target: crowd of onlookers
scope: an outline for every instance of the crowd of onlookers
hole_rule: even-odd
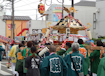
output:
[[[70,42],[66,42],[65,46],[64,48],[58,47],[50,43],[46,45],[47,44],[43,45],[40,41],[39,43],[32,41],[22,41],[21,43],[17,44],[18,43],[13,43],[10,45],[9,41],[8,44],[5,44],[5,47],[4,49],[1,43],[0,51],[0,55],[2,50],[3,52],[5,48],[5,51],[4,53],[6,56],[6,58],[11,65],[13,73],[14,76],[105,76],[105,58],[105,54],[104,50],[105,44],[100,41],[102,40],[98,40],[96,44],[98,47],[99,45],[101,50],[93,50],[93,48],[86,49],[83,44],[84,43],[82,39],[78,39],[78,42],[75,42],[71,44]],[[43,52],[43,55],[40,56],[39,54],[42,50],[46,48],[46,47],[50,50],[46,52]],[[0,60],[1,61],[2,57]]]

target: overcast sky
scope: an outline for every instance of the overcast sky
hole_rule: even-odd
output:
[[[40,3],[39,1],[41,0],[15,0],[15,15],[17,15],[17,16],[30,16],[33,19],[35,20],[36,19],[36,10],[38,8],[38,4]],[[64,3],[65,5],[71,5],[71,1],[70,0],[64,0]],[[52,0],[52,4],[61,4],[61,3],[57,2],[57,0]],[[8,10],[6,12],[7,15],[11,15],[11,10]],[[46,0],[48,5],[50,5],[51,4],[51,0]],[[79,2],[80,0],[74,0],[74,3],[76,3]],[[5,5],[10,2],[5,2],[1,4]],[[38,16],[38,18],[40,18],[40,14],[37,12],[37,16]],[[46,5],[45,8],[46,8],[46,10],[50,7]],[[9,8],[11,7],[9,3],[8,7],[5,8]],[[96,0],[88,0],[88,1],[96,1]],[[2,0],[0,0],[0,4],[2,2]],[[62,0],[58,0],[59,1],[61,2]],[[10,6],[10,7],[9,6]]]

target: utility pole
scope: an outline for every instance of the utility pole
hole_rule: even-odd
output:
[[[12,0],[12,23],[13,35],[13,39],[15,39],[15,30],[14,17],[14,0]],[[11,29],[11,31],[12,31],[12,30]]]
[[[37,19],[37,8],[36,10],[36,21]]]
[[[72,5],[73,8],[74,6],[74,0],[72,0],[71,4],[72,2],[71,6]],[[71,14],[74,18],[74,10]]]

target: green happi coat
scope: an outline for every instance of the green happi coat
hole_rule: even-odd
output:
[[[17,58],[15,70],[19,72],[23,72],[23,66],[22,63],[23,65],[23,60],[18,60],[18,53],[20,52],[22,54],[20,49],[15,53],[17,54],[15,54]]]
[[[57,55],[59,55],[63,57],[63,55],[66,51],[63,49],[59,50],[61,51],[57,51]]]
[[[65,56],[69,54],[71,54],[69,53],[73,50],[70,48],[65,52]]]
[[[90,64],[90,60],[88,56],[88,52],[87,50],[86,58],[84,58],[83,69],[84,75],[87,75],[88,73],[88,69]],[[82,48],[85,48],[83,44],[80,44],[81,49]]]
[[[22,55],[24,59],[23,60],[23,73],[27,73],[27,69],[25,68],[25,64],[26,54],[26,50],[28,49],[28,56],[32,55],[31,54],[30,49],[31,48],[26,48],[22,51]]]
[[[73,52],[71,55],[74,63],[77,71],[78,73],[83,72],[83,68],[84,56],[83,55],[78,52],[80,51],[75,51],[77,52]],[[77,76],[77,75],[74,69],[72,63],[71,65],[72,61],[71,63],[70,53],[69,55],[67,55],[64,59],[66,63],[68,66],[68,71],[67,76]]]
[[[100,50],[95,50],[90,54],[91,64],[91,71],[92,73],[96,73],[97,75],[98,64],[99,66],[100,60]]]
[[[41,76],[67,76],[67,69],[68,69],[67,65],[63,59],[63,58],[55,54],[53,54],[51,55],[46,57],[41,64],[40,68],[41,74]]]
[[[100,62],[98,67],[97,76],[105,76],[105,57],[103,57]]]
[[[57,55],[59,55],[64,57],[69,54],[72,50],[70,47],[66,52],[64,49],[62,49],[59,51],[57,51]],[[64,55],[65,56],[63,56],[63,55]]]

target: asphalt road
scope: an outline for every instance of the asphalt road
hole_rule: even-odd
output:
[[[1,67],[0,76],[14,76],[12,74],[12,70],[10,66],[9,70],[6,66],[7,61],[6,60],[2,60],[4,61],[1,61]]]

